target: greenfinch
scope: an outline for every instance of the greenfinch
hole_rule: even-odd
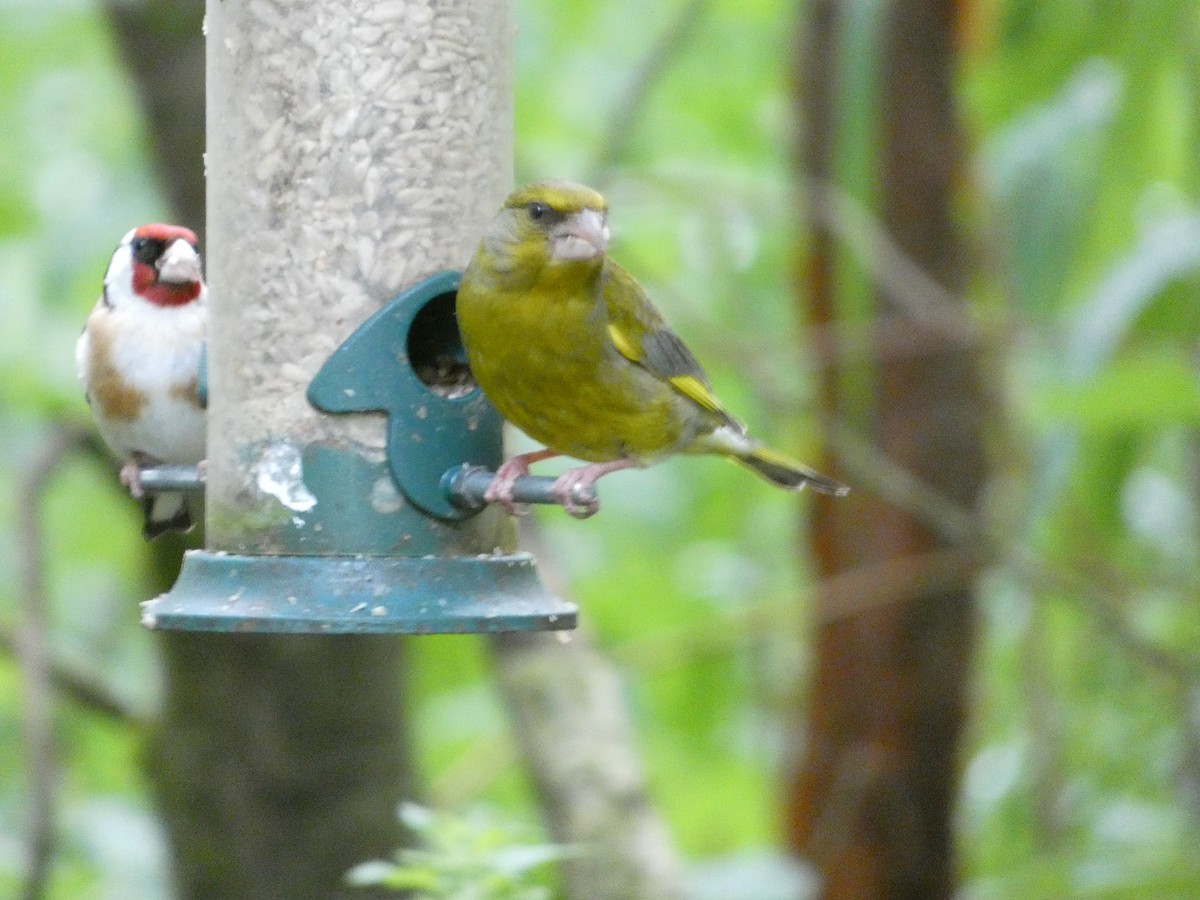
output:
[[[588,187],[565,181],[542,181],[513,192],[490,224],[461,280],[457,295],[457,318],[469,364],[479,386],[502,415],[547,449],[516,455],[500,467],[484,498],[516,511],[512,488],[533,462],[564,454],[590,463],[567,471],[555,483],[553,492],[569,514],[583,518],[597,511],[591,487],[598,478],[620,469],[646,465],[673,454],[717,454],[741,464],[775,485],[795,492],[807,486],[825,494],[845,495],[848,488],[749,438],[745,426],[723,409],[696,359],[663,318],[636,279],[608,257],[607,206],[603,196]]]

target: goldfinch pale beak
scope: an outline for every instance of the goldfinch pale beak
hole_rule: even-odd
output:
[[[183,284],[199,281],[201,277],[200,257],[193,247],[184,239],[177,238],[166,249],[155,263],[160,281]]]
[[[586,208],[572,215],[550,233],[554,259],[569,261],[580,261],[593,259],[604,254],[607,250],[610,234],[606,222],[605,214],[595,209]]]

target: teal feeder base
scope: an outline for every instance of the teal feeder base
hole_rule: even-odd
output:
[[[143,604],[143,624],[152,629],[252,633],[400,633],[415,634],[560,630],[576,628],[577,607],[548,594],[538,578],[533,557],[527,553],[451,558],[429,557],[248,556],[202,551],[188,552],[176,584],[169,592]]]
[[[287,463],[270,458],[269,480],[301,483],[310,502],[301,509],[265,495],[261,489],[226,518],[244,523],[259,516],[261,528],[226,538],[224,545],[244,550],[268,547],[280,553],[255,555],[205,551],[188,553],[174,588],[143,606],[143,623],[152,629],[236,633],[413,634],[567,630],[577,627],[577,608],[549,594],[538,579],[533,557],[527,553],[463,555],[474,548],[506,545],[512,536],[495,511],[476,517],[486,505],[484,495],[502,456],[501,420],[470,377],[454,311],[459,273],[443,271],[407,289],[369,318],[326,360],[306,391],[312,406],[328,414],[386,413],[388,424],[385,459],[335,438],[310,442],[301,448],[285,445]],[[142,471],[143,482],[152,490],[199,490],[206,478],[196,468],[162,467]],[[518,478],[518,501],[557,502],[552,479]],[[242,462],[251,473],[276,449],[261,444],[241,446]],[[597,503],[593,494],[575,498],[580,503]]]

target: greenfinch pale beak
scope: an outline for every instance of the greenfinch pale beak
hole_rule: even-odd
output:
[[[189,283],[199,281],[201,277],[200,257],[193,247],[184,239],[178,237],[166,249],[155,263],[160,281],[171,283]]]
[[[603,255],[606,251],[610,235],[605,214],[597,209],[585,208],[569,217],[550,232],[554,259],[566,261],[581,261],[593,259]]]

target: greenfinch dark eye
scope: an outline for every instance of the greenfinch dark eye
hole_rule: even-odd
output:
[[[550,207],[545,203],[537,201],[530,202],[527,207],[531,220],[538,221],[545,217],[550,211]]]

